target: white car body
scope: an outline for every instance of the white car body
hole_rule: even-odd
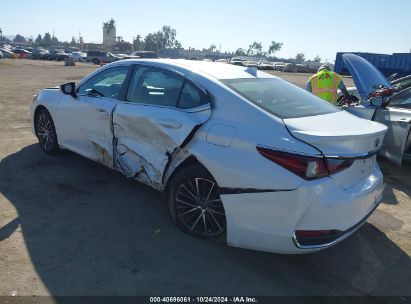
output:
[[[87,55],[86,53],[78,52],[74,52],[70,54],[70,57],[72,57],[74,61],[79,62],[83,61],[87,61]]]
[[[227,243],[232,246],[282,253],[307,253],[326,248],[344,239],[360,227],[380,202],[383,189],[383,177],[377,163],[375,154],[381,147],[386,127],[378,123],[361,119],[335,108],[335,112],[322,115],[282,119],[262,109],[222,83],[223,79],[275,79],[283,85],[293,86],[280,79],[255,69],[210,62],[197,62],[182,60],[155,59],[151,60],[125,60],[105,65],[75,85],[78,89],[89,79],[110,68],[135,65],[156,67],[180,75],[211,96],[212,104],[185,110],[173,107],[139,104],[106,98],[80,95],[76,98],[64,94],[57,88],[41,90],[31,106],[31,114],[34,126],[37,111],[41,108],[48,110],[54,122],[60,147],[67,149],[120,171],[129,177],[145,183],[160,191],[165,191],[168,180],[184,161],[192,157],[207,169],[221,188],[221,198],[225,210],[227,225]],[[335,174],[312,180],[304,179],[265,157],[256,150],[257,146],[315,158],[346,159],[353,162],[350,167]],[[317,230],[330,229],[342,232],[335,239],[314,245],[300,244],[295,231],[304,230]],[[145,168],[143,175],[140,168]]]

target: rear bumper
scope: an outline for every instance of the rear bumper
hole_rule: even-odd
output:
[[[332,246],[345,239],[355,232],[356,231],[366,222],[369,217],[378,207],[381,201],[377,201],[375,207],[359,222],[355,225],[345,231],[342,231],[335,235],[333,238],[326,241],[322,241],[318,238],[318,244],[312,245],[303,244],[299,238],[298,238],[294,232],[293,237],[293,239],[292,237],[295,246],[299,249],[311,250],[316,249],[318,250],[325,249]]]
[[[346,238],[360,228],[361,226],[377,207],[381,199],[384,187],[382,173],[376,165],[372,174],[355,185],[349,188],[341,188],[330,178],[307,182],[304,186],[292,191],[266,192],[260,193],[227,194],[221,196],[227,217],[227,241],[229,245],[239,247],[272,252],[293,254],[314,252],[332,246]],[[310,245],[300,244],[295,236],[295,230],[337,230],[341,232],[333,239],[320,244]]]

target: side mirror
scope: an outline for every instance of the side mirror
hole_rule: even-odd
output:
[[[67,83],[60,86],[61,91],[65,94],[68,95],[70,95],[75,98],[77,97],[75,90],[75,83],[73,82],[69,82],[71,83]]]

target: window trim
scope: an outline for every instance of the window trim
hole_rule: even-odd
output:
[[[211,109],[212,100],[211,96],[207,90],[203,89],[193,81],[189,79],[183,74],[171,69],[143,63],[135,63],[137,64],[132,64],[123,86],[124,90],[122,89],[119,94],[120,98],[117,100],[125,104],[130,104],[148,106],[152,106],[164,108],[174,109],[181,110],[188,113],[199,112],[209,108]],[[127,97],[132,77],[136,71],[140,66],[144,66],[164,71],[182,78],[183,82],[178,95],[176,105],[174,106],[168,106],[156,104],[152,104],[129,101],[128,102]],[[179,106],[180,101],[182,93],[187,82],[188,82],[208,97],[209,103],[195,107],[185,109],[180,107]]]
[[[107,99],[117,101],[121,100],[122,94],[124,89],[128,83],[127,82],[131,69],[131,65],[117,65],[119,66],[110,67],[105,69],[86,79],[82,82],[78,84],[78,86],[75,91],[78,96]],[[119,91],[117,98],[113,98],[104,96],[94,96],[82,93],[79,93],[80,88],[84,85],[90,80],[93,79],[98,76],[107,71],[118,68],[123,68],[121,67],[125,67],[128,69],[127,72],[126,77]]]

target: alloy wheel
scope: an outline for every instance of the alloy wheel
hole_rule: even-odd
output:
[[[46,151],[51,151],[53,147],[54,143],[54,130],[52,122],[49,117],[48,118],[46,114],[42,113],[39,116],[37,124],[37,136],[38,136],[41,147]]]
[[[205,237],[215,237],[220,235],[226,231],[226,219],[223,205],[219,194],[219,190],[217,184],[210,180],[203,178],[194,178],[184,182],[178,187],[175,195],[176,207],[176,214],[186,229],[197,235]]]

